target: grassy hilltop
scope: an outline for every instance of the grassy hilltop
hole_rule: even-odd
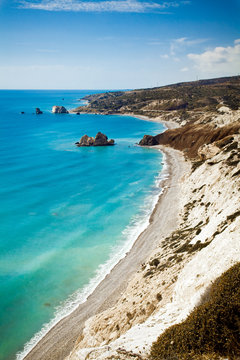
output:
[[[129,113],[156,117],[166,112],[178,114],[182,118],[188,118],[188,112],[216,111],[220,105],[224,104],[234,110],[238,109],[240,102],[240,75],[233,77],[228,77],[206,80],[201,80],[193,82],[180,83],[156,88],[125,91],[109,92],[87,96],[83,99],[90,101],[87,106],[78,107],[75,111],[92,112],[103,113],[108,114],[115,113],[119,114],[124,113]]]

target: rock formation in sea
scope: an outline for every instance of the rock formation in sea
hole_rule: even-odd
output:
[[[107,146],[114,145],[114,140],[112,139],[108,140],[108,137],[104,134],[100,132],[98,132],[95,137],[90,137],[87,135],[82,136],[82,137],[79,142],[74,143],[79,147],[88,146]]]
[[[41,109],[37,107],[36,109],[36,113],[37,115],[42,114],[44,113],[40,110]]]
[[[58,113],[60,114],[64,113],[68,113],[68,110],[63,106],[53,106],[52,108],[52,112],[54,113]]]

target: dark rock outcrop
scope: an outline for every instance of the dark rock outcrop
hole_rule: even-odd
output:
[[[99,131],[95,137],[96,138],[90,137],[87,135],[82,136],[82,137],[79,142],[74,143],[79,147],[86,146],[109,146],[114,145],[114,139],[108,140],[108,137],[104,134],[100,132]]]
[[[39,114],[43,114],[43,112],[39,109],[41,108],[36,108],[36,114],[38,115]]]
[[[144,146],[151,146],[158,145],[158,143],[155,137],[150,135],[144,135],[143,139],[139,142],[139,145]]]
[[[108,145],[114,145],[114,141],[115,140],[111,139],[108,141]]]
[[[106,135],[101,133],[102,132],[98,132],[96,136],[95,135],[94,146],[100,146],[108,144],[108,140],[106,139],[108,139]]]
[[[63,106],[53,106],[52,108],[52,112],[55,113],[63,114],[64,113],[68,113],[67,109]]]

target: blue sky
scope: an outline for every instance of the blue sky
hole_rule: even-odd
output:
[[[13,0],[0,0],[0,88],[5,89],[125,89],[158,86],[177,82],[222,76],[236,75],[240,73],[240,0],[219,1],[213,0],[167,1],[151,0]]]

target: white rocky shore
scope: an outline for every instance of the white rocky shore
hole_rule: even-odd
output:
[[[85,324],[83,333],[77,341],[73,350],[66,360],[114,360],[147,359],[152,344],[165,329],[184,320],[199,302],[203,294],[213,281],[234,264],[240,261],[240,244],[239,240],[240,222],[240,134],[235,134],[213,144],[199,149],[199,161],[193,162],[186,160],[185,175],[179,183],[180,191],[178,224],[177,228],[173,233],[166,237],[159,236],[157,240],[158,245],[147,260],[129,281],[127,288],[113,307],[88,319]],[[240,121],[240,112],[230,110],[225,107],[212,120],[217,128],[227,124]]]

